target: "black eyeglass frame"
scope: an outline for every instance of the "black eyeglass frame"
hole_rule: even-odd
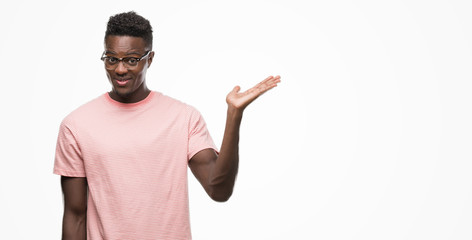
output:
[[[138,58],[134,57],[127,57],[121,58],[106,56],[106,51],[104,51],[101,58],[100,59],[106,63],[105,60],[108,59],[113,58],[117,60],[117,62],[110,65],[117,66],[119,62],[123,62],[124,64],[125,65],[129,67],[134,67],[138,65],[141,60],[149,55],[152,51],[153,50],[148,50],[144,55]],[[125,59],[135,59],[137,63],[135,64],[137,65],[129,65]]]

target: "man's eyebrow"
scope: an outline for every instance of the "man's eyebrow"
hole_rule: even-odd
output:
[[[138,52],[128,52],[124,55],[142,55],[142,53]],[[106,54],[116,54],[115,52],[106,50],[105,53]]]
[[[142,53],[136,52],[130,52],[126,53],[126,55],[142,55]]]

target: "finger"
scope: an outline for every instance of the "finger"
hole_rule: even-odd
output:
[[[240,86],[235,86],[232,91],[234,93],[238,93],[240,90],[241,89]]]
[[[274,77],[272,76],[271,76],[262,81],[261,84],[267,84],[276,83],[280,82],[280,76],[278,75]]]
[[[269,90],[277,86],[276,83],[275,85],[271,85],[266,87],[267,88],[261,89],[260,90],[260,94],[258,95],[262,95],[263,94]]]
[[[272,76],[267,77],[267,78],[260,82],[252,88],[247,91],[247,93],[252,93],[258,95],[259,95],[271,89],[276,86],[280,81],[280,77],[278,74],[276,77]]]
[[[273,76],[270,76],[268,77],[262,81],[258,83],[258,84],[253,87],[255,88],[261,88],[261,86],[263,86],[272,81],[274,78]]]
[[[261,86],[261,87],[257,89],[258,95],[262,95],[263,94],[269,90],[277,86],[277,84],[267,84],[263,86]]]
[[[272,88],[273,87],[277,86],[277,84],[281,82],[280,77],[281,76],[278,76],[272,79],[268,82],[267,83],[268,86]]]
[[[270,89],[276,86],[280,81],[280,76],[276,76],[276,77],[271,78],[266,81],[261,82],[261,83],[258,87],[262,90]]]
[[[267,78],[260,82],[259,82],[258,86],[260,84],[263,84],[270,81],[275,77],[271,76],[268,76]]]
[[[256,84],[253,88],[258,88],[264,84],[268,81],[270,81],[271,77],[269,77],[260,82]]]
[[[280,82],[281,77],[278,75],[276,76],[269,81],[270,82]]]

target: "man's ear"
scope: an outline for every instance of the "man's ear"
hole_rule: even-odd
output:
[[[147,61],[148,61],[148,67],[150,67],[154,57],[155,52],[153,51],[152,50],[149,54]]]

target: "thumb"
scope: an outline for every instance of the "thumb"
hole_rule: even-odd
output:
[[[238,93],[240,90],[241,89],[240,86],[235,86],[232,91],[234,93]]]

